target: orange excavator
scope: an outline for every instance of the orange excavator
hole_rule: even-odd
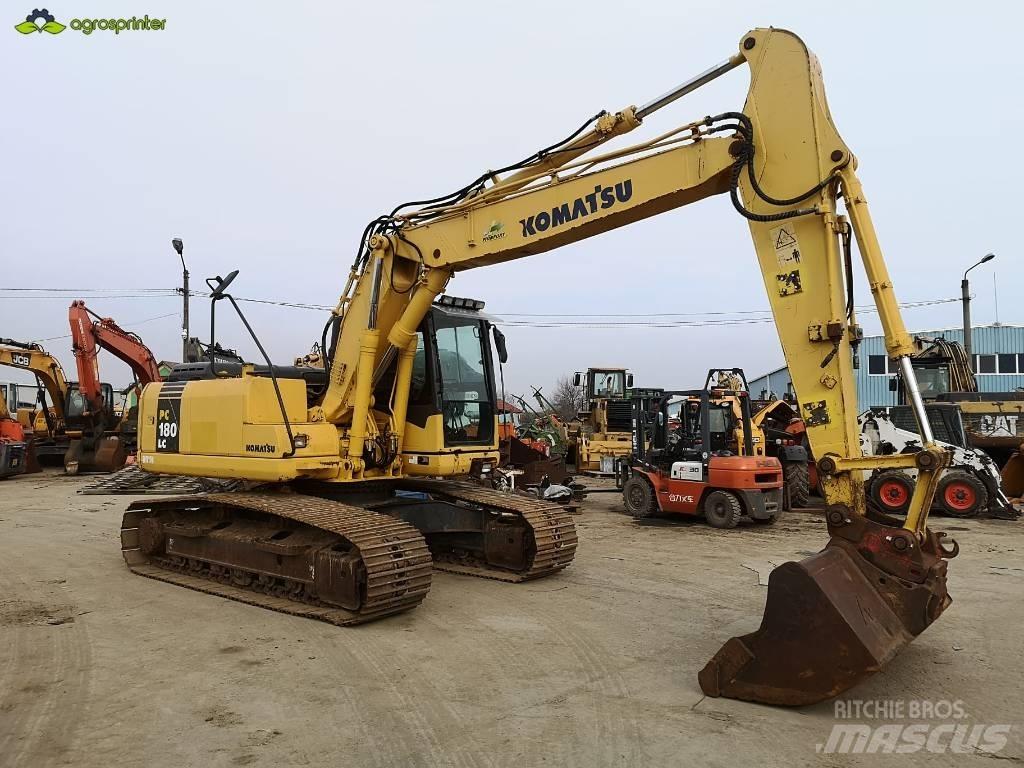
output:
[[[89,309],[84,301],[76,300],[69,307],[69,320],[78,375],[78,387],[69,396],[65,417],[72,439],[65,457],[65,470],[72,474],[82,471],[111,472],[122,467],[137,441],[137,406],[127,406],[120,418],[115,412],[112,386],[101,382],[98,359],[99,350],[106,350],[129,366],[135,379],[136,395],[145,384],[162,381],[158,361],[139,336],[118,326],[114,319],[101,317]]]

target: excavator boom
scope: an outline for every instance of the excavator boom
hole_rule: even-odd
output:
[[[779,29],[756,29],[741,37],[738,53],[648,104],[599,115],[567,139],[498,172],[488,172],[450,195],[397,207],[366,226],[345,288],[324,335],[326,389],[303,413],[297,400],[274,411],[267,380],[250,375],[237,380],[145,392],[144,411],[158,420],[139,452],[146,469],[264,479],[313,480],[335,486],[384,479],[396,482],[442,451],[430,418],[466,424],[481,402],[459,349],[477,354],[480,333],[452,334],[448,358],[432,350],[439,343],[428,327],[435,300],[458,272],[536,255],[714,196],[727,194],[734,209],[746,220],[826,496],[830,542],[819,555],[777,568],[771,578],[762,628],[727,643],[698,676],[704,692],[778,704],[803,704],[834,696],[879,669],[951,603],[945,586],[946,558],[953,555],[927,527],[927,510],[947,457],[934,443],[909,362],[914,346],[906,332],[858,178],[855,159],[831,120],[818,61],[795,34]],[[888,353],[903,369],[925,447],[914,455],[861,457],[852,364],[860,333],[853,311],[851,271],[854,239],[883,325]],[[696,120],[638,144],[608,151],[604,146],[692,90],[745,64],[751,80],[744,108]],[[859,479],[864,470],[915,466],[920,476],[904,523],[869,513]],[[437,401],[444,415],[432,416],[423,397],[423,353],[443,379]],[[179,431],[193,417],[210,439],[161,445],[159,434]],[[217,417],[209,405],[216,391],[221,413],[249,414],[244,427],[210,428]],[[253,455],[242,435],[257,429],[272,455]],[[439,511],[416,518],[428,528]]]
[[[112,389],[101,381],[98,356],[102,348],[130,366],[139,387],[161,380],[159,366],[153,354],[136,334],[123,330],[112,319],[100,317],[88,309],[84,301],[76,300],[69,306],[69,323],[79,380],[78,387],[86,405],[82,413],[75,415],[81,422],[81,436],[72,441],[64,466],[70,473],[85,470],[113,471],[123,466],[137,428],[137,409],[127,409],[119,422],[114,419]]]

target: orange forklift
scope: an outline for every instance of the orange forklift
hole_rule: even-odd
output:
[[[714,401],[709,390],[666,391],[655,408],[645,409],[637,399],[633,405],[633,450],[629,459],[619,463],[618,484],[622,489],[625,511],[637,519],[663,514],[702,515],[711,526],[726,529],[736,527],[743,518],[768,525],[778,519],[782,506],[783,484],[782,465],[776,457],[754,456],[749,397],[744,392],[740,398],[742,418],[739,426],[731,402]],[[738,455],[729,449],[738,427],[742,428],[746,456]],[[671,418],[669,413],[679,406],[678,418]]]

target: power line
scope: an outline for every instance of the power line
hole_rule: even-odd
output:
[[[567,317],[572,318],[659,317],[694,317],[740,315],[771,315],[771,309],[762,310],[739,310],[678,313],[596,313],[592,314],[580,313],[528,313],[498,312],[502,317],[547,318]],[[903,302],[898,305],[902,308],[911,308],[956,302],[960,302],[961,298],[944,298]],[[856,306],[857,311],[871,311],[876,307],[872,304]]]
[[[180,316],[180,312],[174,312],[139,320],[131,321],[120,325],[124,327],[139,325],[158,320],[174,316],[175,317]],[[71,338],[71,333],[63,335],[32,340],[34,341],[39,342],[58,340],[67,338]]]
[[[769,309],[755,310],[728,310],[675,313],[541,313],[495,312],[506,326],[517,327],[556,328],[560,327],[591,328],[639,327],[662,328],[745,325],[773,322],[773,317]],[[0,294],[14,293],[6,298],[44,299],[67,298],[69,294],[115,299],[145,299],[175,297],[181,295],[176,289],[100,288],[89,289],[59,288],[0,288]],[[321,312],[333,311],[333,306],[310,303],[249,297],[236,297],[236,301]],[[905,302],[898,304],[904,310],[960,302],[961,298],[943,298]],[[859,312],[869,314],[878,313],[873,304],[856,307]],[[193,292],[196,297],[211,298],[210,292]]]

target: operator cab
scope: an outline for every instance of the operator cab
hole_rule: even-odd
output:
[[[106,383],[101,384],[100,394],[103,404],[104,414],[90,414],[90,405],[85,395],[80,389],[77,382],[70,382],[65,398],[65,420],[66,428],[74,430],[84,429],[93,426],[97,418],[114,414],[114,394],[112,386]]]
[[[685,417],[681,435],[683,444],[682,448],[683,452],[695,453],[698,460],[704,449],[715,455],[732,454],[736,424],[734,415],[730,404],[724,403],[708,402],[705,409],[702,405],[700,398],[687,400],[681,414]],[[709,446],[705,449],[703,442],[703,421],[706,417],[708,427]]]
[[[490,318],[481,312],[483,301],[443,295],[434,304],[418,330],[416,352],[414,357],[407,422],[425,429],[428,417],[442,415],[444,447],[465,446],[490,446],[496,439],[496,392],[491,339],[493,333],[499,357],[504,360],[504,338]],[[379,381],[374,392],[376,403],[389,402],[396,370],[394,363]]]

